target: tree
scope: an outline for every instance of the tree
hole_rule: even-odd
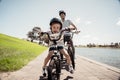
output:
[[[118,43],[115,43],[115,44],[116,49],[119,45]]]

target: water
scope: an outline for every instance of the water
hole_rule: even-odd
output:
[[[87,58],[98,61],[99,62],[103,63],[116,67],[120,69],[120,49],[105,48],[76,48],[76,54],[79,54],[81,56],[87,57]]]

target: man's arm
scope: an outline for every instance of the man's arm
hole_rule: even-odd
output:
[[[77,27],[73,24],[74,23],[70,20],[69,19],[70,25],[69,27],[77,30]]]
[[[77,28],[73,23],[71,24],[74,28],[75,29],[77,30]]]

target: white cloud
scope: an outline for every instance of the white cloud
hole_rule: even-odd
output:
[[[80,19],[82,18],[79,17],[77,17],[75,18],[74,19],[75,24],[79,25],[78,24],[87,26],[88,25],[92,24],[92,23],[96,21],[94,20],[87,20],[85,21]]]
[[[119,20],[116,24],[116,25],[120,26],[120,18]]]
[[[102,39],[101,41],[100,37],[91,35],[89,34],[84,35],[80,36],[82,35],[75,35],[73,39],[74,44],[77,45],[85,45],[90,43],[101,44],[102,43]]]
[[[100,41],[100,39],[98,37],[89,35],[85,35],[81,37],[81,39],[87,41],[89,43],[95,43]]]
[[[92,38],[94,41],[98,41],[100,39],[98,37],[94,37]]]
[[[88,35],[86,35],[81,38],[90,38],[92,36]]]
[[[81,20],[80,17],[78,17],[74,19],[75,23],[78,24],[82,21]]]
[[[92,23],[92,21],[87,21],[86,20],[85,25],[88,25]]]

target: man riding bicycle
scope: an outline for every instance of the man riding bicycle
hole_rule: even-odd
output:
[[[59,12],[59,16],[60,16],[63,27],[63,29],[66,28],[70,28],[71,27],[75,30],[76,29],[77,31],[77,27],[70,21],[72,20],[67,20],[65,19],[66,15],[66,12],[64,10],[60,10]],[[66,36],[67,30],[64,34],[64,43],[68,41],[66,39],[67,37]],[[72,45],[73,49],[73,53],[75,53],[75,51],[72,39],[70,41],[71,43],[70,44]]]

